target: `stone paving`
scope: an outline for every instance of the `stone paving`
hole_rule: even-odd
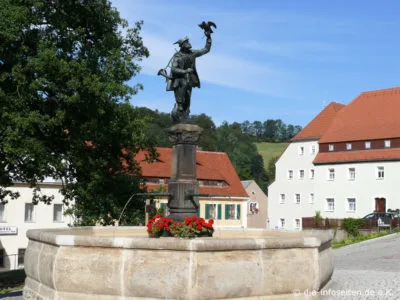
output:
[[[389,299],[400,299],[400,234],[394,234],[384,237],[340,248],[334,250],[334,273],[331,282],[321,292],[321,299],[380,299],[384,300]]]

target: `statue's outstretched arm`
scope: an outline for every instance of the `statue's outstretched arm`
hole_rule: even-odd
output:
[[[211,48],[212,44],[211,34],[207,35],[206,43],[204,48],[196,50],[192,50],[193,53],[195,57],[198,57],[203,55],[209,52]]]

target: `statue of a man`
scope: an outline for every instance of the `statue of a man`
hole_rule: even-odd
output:
[[[203,49],[193,50],[188,37],[183,38],[174,43],[179,45],[180,49],[171,59],[171,69],[170,76],[167,75],[165,69],[161,69],[158,74],[167,78],[167,91],[174,91],[175,100],[176,102],[171,113],[172,118],[174,122],[181,122],[188,119],[190,111],[191,94],[193,86],[200,88],[200,81],[196,69],[196,58],[209,52],[212,44],[211,33],[213,32],[210,25],[216,27],[214,23],[210,22],[204,22],[199,25],[204,31],[206,38],[206,44]]]

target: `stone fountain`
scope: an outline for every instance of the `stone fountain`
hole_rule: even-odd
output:
[[[309,291],[318,291],[330,280],[333,270],[331,235],[281,232],[265,230],[216,228],[212,238],[181,239],[169,237],[156,239],[148,237],[145,227],[78,227],[66,229],[41,229],[29,230],[27,234],[29,242],[25,255],[25,266],[26,278],[24,292],[24,299],[94,299],[214,299],[244,298],[255,299],[309,299]],[[183,58],[194,52],[197,56],[208,52],[211,46],[211,23],[202,22],[207,39],[206,46],[203,50],[190,50],[187,37],[178,41],[182,54],[173,56],[171,77],[163,69],[158,73],[168,78],[168,87],[175,87],[176,104],[172,114],[174,120],[180,122],[169,129],[169,138],[173,143],[172,174],[168,189],[170,216],[177,221],[196,214],[199,186],[196,176],[196,146],[202,131],[200,127],[186,122],[189,112],[191,87],[196,86],[197,72]],[[187,68],[185,74],[179,68],[182,64]]]

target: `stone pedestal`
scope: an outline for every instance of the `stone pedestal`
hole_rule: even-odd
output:
[[[185,217],[196,215],[198,204],[197,198],[190,195],[197,194],[199,190],[199,184],[196,175],[196,152],[197,144],[203,130],[201,127],[191,124],[177,124],[168,129],[169,140],[173,143],[172,156],[172,167],[171,178],[168,184],[168,191],[171,195],[168,202],[170,217],[179,221],[183,221]]]

